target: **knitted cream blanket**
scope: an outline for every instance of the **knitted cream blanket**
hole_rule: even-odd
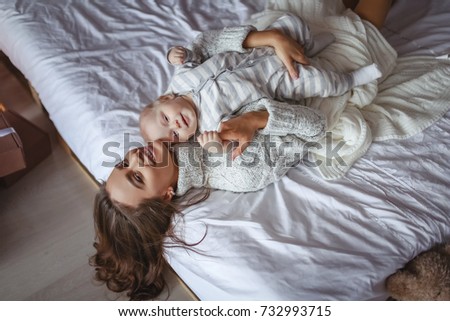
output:
[[[327,116],[327,129],[332,135],[319,142],[321,147],[311,151],[315,159],[321,162],[319,170],[324,178],[333,179],[343,176],[357,159],[366,153],[373,140],[403,139],[420,132],[444,115],[450,106],[450,61],[425,56],[397,58],[396,52],[373,25],[361,19],[350,10],[345,10],[341,1],[311,0],[296,1],[292,0],[268,0],[267,10],[253,17],[251,22],[259,29],[263,29],[286,11],[297,14],[308,22],[313,33],[329,31],[335,35],[336,41],[315,57],[314,61],[321,67],[339,71],[351,71],[374,62],[378,64],[383,74],[382,78],[367,85],[359,87],[340,97],[324,98],[311,98],[307,100],[307,105],[318,108]],[[334,153],[330,153],[335,147],[341,159],[336,158]]]

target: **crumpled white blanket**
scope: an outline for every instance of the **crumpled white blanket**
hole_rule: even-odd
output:
[[[336,41],[312,59],[323,68],[341,71],[351,71],[374,62],[380,67],[383,77],[369,84],[358,87],[340,97],[324,98],[317,97],[308,99],[306,104],[319,109],[327,116],[327,129],[332,135],[318,142],[322,148],[312,149],[311,154],[316,162],[320,162],[319,171],[325,179],[334,179],[343,176],[357,159],[366,153],[372,142],[390,139],[404,139],[420,132],[444,115],[450,107],[450,61],[424,56],[398,58],[395,51],[372,24],[359,18],[354,12],[345,9],[340,1],[310,0],[297,1],[283,0],[268,0],[265,12],[253,15],[250,23],[262,30],[286,11],[299,15],[309,23],[313,34],[327,30],[335,35]]]

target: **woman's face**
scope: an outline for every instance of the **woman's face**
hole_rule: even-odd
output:
[[[191,101],[182,97],[177,97],[177,98],[157,104],[147,112],[142,114],[140,120],[140,127],[143,137],[148,141],[154,141],[159,140],[167,142],[185,142],[192,136],[195,134],[197,127],[197,117],[195,107]]]
[[[165,145],[161,142],[150,143],[145,147],[137,148],[129,151],[122,162],[116,165],[106,183],[106,189],[113,200],[125,205],[136,207],[145,199],[156,198],[161,198],[168,201],[172,198],[174,189],[178,178],[178,169],[173,160],[171,153]]]

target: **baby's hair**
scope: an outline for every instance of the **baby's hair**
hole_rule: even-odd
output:
[[[168,93],[170,94],[161,95],[161,96],[157,98],[156,103],[165,103],[165,102],[173,100],[179,97],[180,95],[172,93]]]
[[[97,253],[90,257],[89,264],[95,268],[95,279],[106,284],[111,291],[118,292],[125,292],[133,300],[144,300],[157,298],[166,286],[166,282],[163,276],[163,272],[168,266],[165,256],[165,248],[169,246],[178,246],[186,248],[199,244],[206,235],[197,243],[189,244],[174,234],[173,218],[177,214],[181,214],[181,210],[188,206],[201,202],[209,196],[209,191],[205,190],[195,193],[189,193],[184,197],[174,196],[171,202],[166,202],[160,199],[149,199],[145,200],[135,208],[123,205],[112,200],[105,188],[105,184],[102,184],[96,196],[94,206],[94,218],[96,237],[94,245]]]
[[[158,97],[155,101],[145,106],[143,112],[147,109],[150,109],[159,104],[176,99],[176,98],[180,96],[178,94],[170,93],[168,94],[162,95]]]

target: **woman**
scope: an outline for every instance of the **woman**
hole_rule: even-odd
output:
[[[157,297],[166,286],[162,273],[167,264],[164,252],[166,246],[190,246],[174,235],[172,223],[175,215],[181,212],[183,208],[203,200],[207,197],[207,193],[188,193],[191,187],[208,187],[226,189],[238,192],[251,191],[262,188],[275,181],[286,173],[288,169],[301,161],[309,144],[294,135],[281,136],[282,132],[291,134],[293,129],[306,129],[318,136],[324,129],[323,116],[309,108],[291,110],[289,115],[298,115],[286,122],[286,111],[289,106],[282,106],[283,113],[277,113],[277,106],[264,110],[264,100],[249,106],[237,117],[225,122],[221,134],[223,139],[236,140],[241,141],[242,137],[248,138],[254,135],[252,142],[247,148],[251,159],[240,157],[232,162],[225,154],[215,158],[200,147],[186,147],[180,146],[172,152],[164,144],[156,142],[144,148],[132,150],[128,153],[123,162],[119,163],[96,197],[94,215],[97,239],[94,245],[98,253],[90,258],[91,265],[96,266],[96,278],[106,283],[109,289],[118,292],[127,291],[127,295],[132,299],[148,299]],[[281,134],[273,141],[265,139],[264,133],[278,130]],[[298,46],[289,46],[284,52],[301,52]],[[294,60],[293,55],[287,54],[288,59],[284,60],[291,64]]]
[[[238,131],[242,127],[254,137],[245,154],[232,161],[229,154],[210,154],[197,144],[179,144],[171,151],[164,143],[155,142],[145,147],[131,150],[113,171],[96,198],[94,216],[98,240],[94,245],[98,253],[91,258],[91,264],[96,266],[97,278],[106,282],[111,290],[120,292],[126,290],[132,299],[152,298],[162,291],[164,283],[161,273],[166,263],[164,256],[164,248],[170,244],[170,240],[179,245],[187,246],[174,235],[171,224],[175,214],[180,212],[186,206],[192,205],[206,198],[209,194],[190,192],[192,189],[211,188],[240,192],[249,192],[263,188],[282,177],[290,168],[302,161],[307,152],[308,143],[294,134],[304,137],[306,133],[315,137],[324,133],[325,123],[322,115],[309,108],[301,109],[282,103],[277,107],[272,103],[266,110],[263,105],[270,105],[263,99],[240,111],[241,115],[230,120],[226,127],[228,132]],[[267,132],[276,132],[277,136],[264,135]]]

